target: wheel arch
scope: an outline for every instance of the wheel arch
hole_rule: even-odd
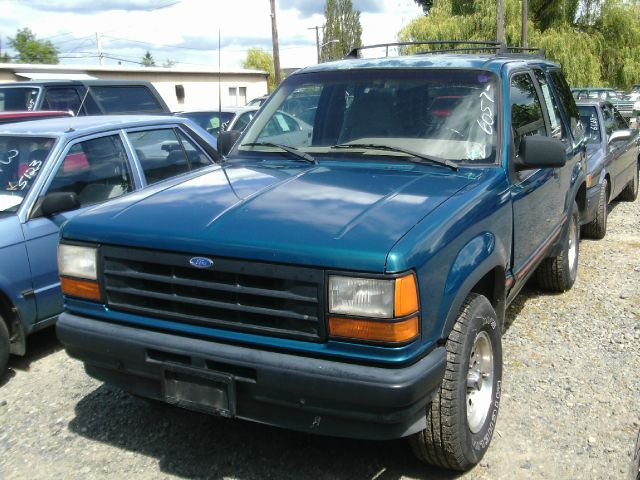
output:
[[[5,324],[9,333],[10,343],[10,353],[20,355],[24,355],[26,350],[26,337],[18,310],[13,304],[8,296],[0,289],[0,317],[2,317],[0,321],[4,321]]]

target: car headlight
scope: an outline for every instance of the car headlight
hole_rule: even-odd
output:
[[[411,273],[400,277],[391,279],[364,278],[334,275],[329,276],[329,328],[331,337],[349,338],[359,340],[377,341],[394,343],[405,342],[416,338],[419,332],[418,303],[418,296],[415,276]]]
[[[636,101],[634,104],[633,109],[636,110],[640,111],[640,101]]]
[[[97,301],[101,300],[101,295],[99,285],[97,281],[97,248],[83,246],[60,244],[57,253],[59,274],[61,279],[61,287],[63,294]]]

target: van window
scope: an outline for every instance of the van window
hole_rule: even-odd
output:
[[[144,86],[91,86],[90,90],[96,100],[106,114],[137,113],[165,113],[162,107],[152,93]]]
[[[42,106],[42,110],[51,110],[70,111],[74,113],[74,115],[78,115],[81,105],[81,99],[76,89],[72,87],[57,87],[55,88],[47,88]]]

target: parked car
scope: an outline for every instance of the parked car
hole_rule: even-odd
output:
[[[147,81],[129,80],[45,80],[41,81],[9,82],[0,84],[0,111],[23,110],[59,110],[72,112],[75,116],[92,115],[133,114],[169,114],[170,110],[153,85]]]
[[[209,132],[217,136],[221,126],[223,131],[228,130],[243,131],[254,117],[259,109],[259,107],[242,107],[230,108],[223,108],[222,112],[212,110],[206,111],[180,112],[178,115],[192,120]],[[266,130],[270,133],[271,141],[279,142],[281,135],[291,135],[295,132],[302,137],[309,137],[311,130],[311,126],[302,120],[283,112],[279,112],[273,117]],[[222,118],[222,124],[219,122]]]
[[[54,323],[63,306],[56,263],[56,249],[59,228],[67,220],[95,205],[180,175],[183,181],[191,177],[187,173],[212,165],[218,156],[214,149],[215,139],[186,120],[172,117],[136,116],[104,116],[49,119],[0,126],[0,377],[5,369],[9,352],[24,355],[27,335]]]
[[[259,107],[268,99],[268,95],[263,95],[265,96],[257,97],[249,101],[246,105],[247,107],[251,106],[252,107]]]
[[[638,193],[638,169],[640,136],[637,129],[630,129],[626,121],[610,102],[601,100],[577,101],[581,119],[586,128],[588,164],[587,171],[587,208],[581,219],[583,235],[598,239],[604,238],[607,226],[608,204],[618,197],[623,200],[634,201]]]
[[[620,94],[615,90],[611,88],[605,88],[595,87],[583,88],[571,88],[572,92],[576,100],[582,100],[595,99],[609,101],[615,106],[623,117],[628,120],[632,118],[635,122],[634,106],[634,102],[629,100],[623,95]]]
[[[61,117],[70,117],[74,115],[67,111],[52,111],[44,110],[42,111],[8,111],[0,112],[0,124],[11,123],[34,120]]]
[[[578,269],[580,218],[585,205],[586,145],[580,115],[559,66],[541,57],[511,53],[493,42],[498,54],[440,53],[373,59],[351,58],[308,67],[288,76],[243,132],[221,131],[217,145],[228,154],[222,165],[197,178],[119,200],[68,221],[61,230],[59,264],[67,308],[56,325],[58,336],[70,355],[83,361],[88,374],[138,395],[205,412],[266,423],[311,433],[367,439],[408,438],[419,459],[450,469],[466,470],[481,461],[495,431],[502,390],[501,334],[507,307],[534,274],[540,285],[555,292],[572,288]],[[318,101],[313,123],[301,131],[289,127],[281,106],[306,94]]]

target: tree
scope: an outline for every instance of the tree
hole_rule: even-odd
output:
[[[627,89],[640,78],[640,51],[637,47],[640,43],[640,11],[637,3],[623,0],[565,0],[561,1],[529,0],[530,12],[527,21],[528,45],[545,49],[547,57],[560,63],[571,86],[608,86]],[[428,16],[420,17],[407,24],[398,34],[399,41],[420,41],[446,39],[466,41],[471,40],[486,41],[496,39],[496,0],[474,0],[471,13],[459,14],[460,0],[438,0],[431,9]],[[513,46],[520,45],[522,32],[521,0],[505,0],[505,35],[507,44]],[[408,47],[406,51],[426,50],[428,47]]]
[[[156,65],[152,55],[148,50],[143,57],[142,60],[142,65],[146,67],[151,67]]]
[[[250,48],[247,52],[247,56],[245,60],[242,64],[243,68],[249,69],[262,70],[269,73],[267,81],[268,85],[268,92],[271,93],[275,88],[274,62],[272,54],[260,48]]]
[[[47,64],[59,64],[58,55],[59,51],[49,40],[38,40],[28,27],[17,31],[15,37],[9,39],[9,44],[17,53],[16,59],[18,63]]]
[[[0,63],[11,63],[12,59],[10,55],[7,53],[5,52],[0,54]]]
[[[166,68],[170,68],[176,65],[178,62],[174,60],[167,58],[163,64],[162,66]]]
[[[320,57],[322,61],[327,61],[344,57],[353,48],[361,45],[362,27],[360,21],[360,11],[353,10],[352,0],[327,0],[325,8],[325,21],[323,32]]]

